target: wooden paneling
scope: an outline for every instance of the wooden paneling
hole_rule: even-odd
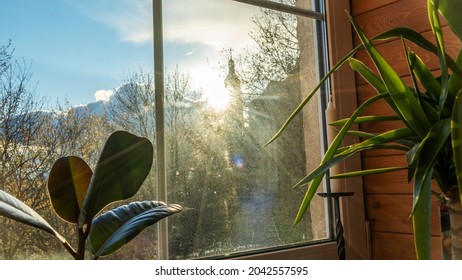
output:
[[[373,223],[374,230],[378,232],[401,233],[412,234],[413,230],[412,221],[410,217],[412,207],[413,195],[405,195],[401,194],[399,195],[368,195],[366,198],[367,219]],[[439,236],[441,232],[439,211],[432,211],[431,230],[431,234],[434,236]],[[435,197],[432,201],[432,209],[438,210],[438,202]]]
[[[365,187],[365,192],[367,195],[374,194],[412,194],[413,189],[412,184],[407,182],[407,170],[402,170],[400,171],[395,171],[391,173],[380,174],[367,176],[363,178]],[[406,166],[405,156],[395,155],[397,156],[369,157],[363,157],[363,169],[370,169],[397,166]]]
[[[392,28],[406,26],[414,29],[421,33],[431,30],[428,20],[426,1],[420,0],[401,0],[363,14],[356,16],[355,19],[367,35],[372,37]]]
[[[352,7],[353,15],[356,16],[360,14],[374,10],[390,4],[396,2],[400,1],[398,0],[355,0],[357,1],[352,1]]]
[[[372,248],[373,259],[384,260],[412,260],[417,258],[415,253],[413,235],[407,234],[385,233],[379,232],[373,233],[373,250]],[[431,258],[437,260],[442,259],[441,237],[431,237]]]

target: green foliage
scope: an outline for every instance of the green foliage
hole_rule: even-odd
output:
[[[439,17],[439,13],[445,18],[455,35],[462,39],[462,22],[456,12],[462,1],[443,0],[437,1],[428,0],[429,21],[437,44],[433,44],[417,32],[411,29],[402,27],[392,29],[370,40],[350,15],[350,20],[362,43],[348,54],[335,65],[291,115],[269,143],[278,138],[294,118],[328,78],[342,65],[348,61],[352,69],[362,76],[376,91],[377,95],[364,102],[349,118],[331,124],[341,128],[331,144],[319,166],[302,179],[295,187],[300,187],[309,184],[305,197],[295,221],[299,222],[305,213],[320,183],[331,167],[352,155],[371,149],[398,149],[406,152],[407,166],[400,166],[358,171],[335,175],[331,179],[370,175],[406,169],[414,185],[414,195],[412,217],[414,227],[416,252],[419,259],[430,259],[430,227],[432,180],[436,181],[444,194],[458,192],[461,196],[462,176],[462,89],[461,52],[456,62],[444,50],[444,40]],[[441,76],[435,77],[420,58],[413,52],[406,49],[406,58],[413,81],[412,86],[406,85],[392,67],[374,46],[374,41],[398,38],[406,42],[410,42],[437,56],[441,70]],[[380,134],[374,134],[350,130],[353,123],[363,123],[398,119],[403,124],[403,128],[387,131]],[[361,113],[372,104],[383,98],[394,112],[396,116],[362,116]],[[351,57],[360,49],[365,49],[375,66],[377,75],[360,61]],[[364,140],[350,146],[341,146],[346,135],[359,135]]]
[[[95,259],[113,253],[125,245],[147,227],[166,217],[181,211],[182,207],[176,204],[168,205],[162,202],[149,201],[135,202],[122,206],[99,215],[100,211],[113,202],[130,198],[136,194],[150,171],[153,160],[153,150],[152,143],[145,138],[139,137],[124,131],[117,131],[110,136],[104,147],[94,173],[84,160],[74,156],[64,157],[57,160],[51,170],[48,182],[48,188],[52,205],[57,215],[67,222],[78,225],[78,250],[73,249],[69,243],[38,214],[24,203],[7,193],[0,190],[0,215],[45,231],[55,236],[75,259],[84,259],[87,240]]]

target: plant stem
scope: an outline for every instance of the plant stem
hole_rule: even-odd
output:
[[[62,242],[62,244],[66,249],[72,256],[75,260],[77,257],[77,253],[73,247],[72,249],[72,246],[66,241],[64,242]]]
[[[81,228],[78,228],[78,249],[77,253],[75,257],[76,260],[84,260],[85,258],[85,253],[86,235],[84,231],[83,227],[79,227]]]

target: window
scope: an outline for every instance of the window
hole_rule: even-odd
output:
[[[291,226],[305,190],[294,190],[290,187],[319,163],[326,142],[324,112],[327,105],[327,93],[323,92],[317,102],[311,102],[279,139],[265,146],[303,97],[307,88],[313,88],[326,68],[324,1],[304,0],[184,0],[90,1],[44,0],[39,4],[32,0],[8,1],[2,4],[9,13],[0,19],[0,57],[1,95],[0,118],[1,188],[17,196],[42,214],[65,235],[71,238],[72,227],[64,224],[51,213],[46,191],[46,178],[54,160],[64,155],[79,155],[92,165],[97,159],[103,142],[113,130],[124,129],[149,138],[155,143],[157,159],[150,176],[136,198],[165,200],[183,205],[185,211],[145,231],[131,243],[109,258],[126,259],[167,258],[172,259],[240,257],[282,250],[286,252],[327,244],[335,256],[328,203],[317,196],[303,221],[296,227]],[[0,231],[0,259],[67,258],[64,250],[49,237],[0,217],[1,227],[11,229]],[[16,116],[29,116],[21,119],[26,124],[39,120],[34,125],[20,126],[6,120]],[[15,131],[28,138],[18,141],[7,131]],[[7,100],[30,100],[19,107]],[[25,91],[18,90],[22,81],[28,85]],[[15,99],[11,94],[24,94]],[[23,236],[15,238],[19,231]]]
[[[274,135],[303,97],[304,89],[314,87],[323,71],[324,57],[321,24],[315,17],[322,18],[322,14],[310,12],[322,8],[317,1],[276,1],[277,5],[264,1],[224,1],[204,0],[200,5],[190,0],[171,0],[162,2],[163,36],[165,107],[165,143],[166,175],[165,186],[168,201],[182,204],[185,208],[182,214],[169,219],[169,227],[163,230],[169,237],[167,258],[176,259],[227,256],[329,240],[329,227],[325,202],[318,197],[303,221],[293,228],[293,221],[305,190],[289,190],[292,185],[305,176],[305,170],[317,165],[321,157],[324,121],[322,117],[323,101],[314,102],[293,123],[280,139],[265,147],[265,143]]]

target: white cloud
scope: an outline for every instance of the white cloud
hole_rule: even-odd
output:
[[[163,2],[164,12],[163,16],[164,38],[168,41],[206,45],[218,48],[238,44],[248,40],[249,27],[250,19],[259,8],[228,0],[169,0]],[[152,0],[90,0],[72,1],[68,0],[69,4],[75,7],[88,17],[105,25],[116,31],[122,40],[137,43],[152,43]]]
[[[84,0],[82,1],[68,1],[69,4],[81,11],[84,15],[113,29],[117,32],[122,41],[128,41],[134,43],[144,43],[151,42],[152,36],[152,13],[151,0]]]
[[[111,96],[115,93],[111,90],[97,90],[94,95],[97,102],[98,101],[109,101]]]
[[[170,0],[165,2],[164,9],[164,36],[167,41],[180,41],[184,43],[197,43],[218,48],[233,46],[249,40],[248,35],[250,28],[250,21],[252,17],[258,9],[257,8],[228,0]]]

